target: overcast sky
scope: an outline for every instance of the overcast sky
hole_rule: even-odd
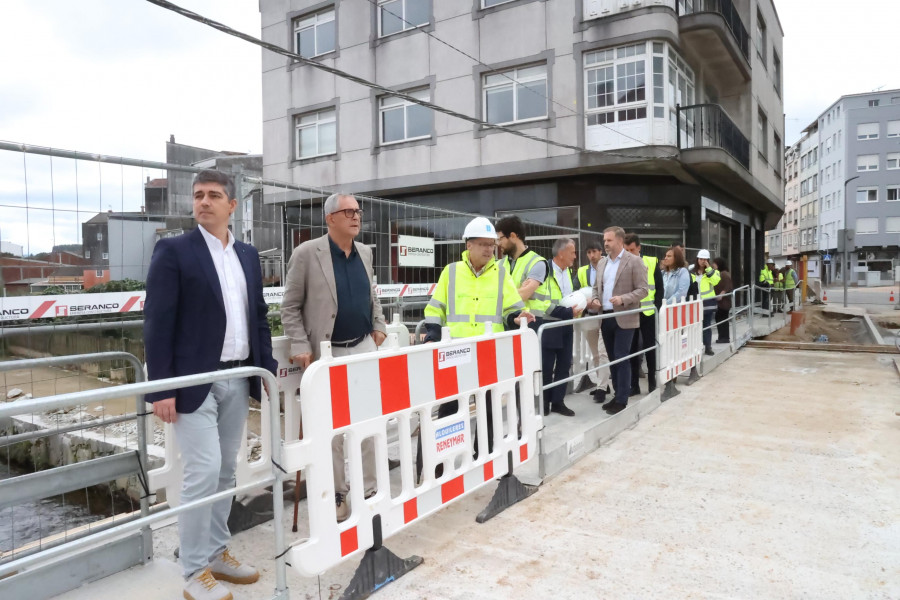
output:
[[[260,49],[141,0],[0,0],[0,139],[52,147],[163,161],[167,137],[173,133],[179,142],[203,147],[259,153],[262,149],[261,118]],[[852,5],[836,0],[775,0],[784,31],[785,143],[795,142],[801,130],[840,95],[900,87],[900,70],[896,66],[897,25],[900,21],[900,0],[855,0]],[[93,188],[84,173],[67,172],[67,166],[53,160],[54,186],[50,185],[49,160],[0,151],[0,238],[36,246],[77,241],[79,214],[106,208],[134,210],[140,202],[140,180],[155,173],[99,168]],[[176,0],[181,5],[259,37],[258,0]],[[1,206],[12,202],[9,193],[20,195],[27,168],[29,192],[28,228],[18,227],[25,213]],[[80,198],[70,198],[53,192],[65,178],[79,177]],[[75,206],[82,212],[59,213],[53,218],[40,208]]]

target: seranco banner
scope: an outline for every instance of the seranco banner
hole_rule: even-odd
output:
[[[435,267],[434,238],[398,235],[398,254],[400,267]]]

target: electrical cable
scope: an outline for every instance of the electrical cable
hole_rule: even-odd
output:
[[[452,117],[461,119],[487,129],[493,129],[546,144],[582,153],[642,160],[653,159],[674,159],[678,154],[655,155],[651,154],[629,154],[607,151],[596,151],[573,145],[542,138],[506,126],[493,124],[484,121],[386,87],[352,74],[309,59],[281,47],[236,30],[226,25],[164,0],[145,0],[148,2],[253,44],[277,54],[290,58],[302,64],[309,66],[369,88],[425,107]],[[656,150],[655,145],[649,149]]]

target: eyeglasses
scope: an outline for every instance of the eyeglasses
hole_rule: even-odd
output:
[[[343,209],[337,210],[330,214],[343,213],[346,218],[351,219],[355,216],[357,216],[362,220],[363,210],[361,209],[347,209]]]

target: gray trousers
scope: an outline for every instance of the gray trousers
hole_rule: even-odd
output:
[[[181,499],[182,503],[200,499],[235,486],[235,473],[238,453],[249,408],[249,382],[246,378],[215,382],[203,404],[193,413],[178,414],[174,427],[177,442],[180,448],[184,472]],[[180,556],[185,579],[207,567],[210,562],[227,547],[230,535],[227,523],[232,503],[231,497],[183,513],[179,518]]]
[[[584,334],[591,357],[592,367],[597,367],[601,364],[609,361],[605,346],[600,340],[600,321],[584,324],[582,324]],[[610,385],[610,370],[608,366],[592,372],[588,375],[590,380],[599,388],[604,390]]]
[[[346,494],[349,490],[345,466],[345,436],[337,435],[332,440],[333,475],[336,492]],[[366,438],[362,443],[361,451],[363,464],[364,490],[366,497],[377,490],[377,481],[375,461],[375,446],[373,438]],[[377,351],[377,347],[371,335],[367,337],[357,345],[349,348],[332,347],[332,353],[335,358]]]

